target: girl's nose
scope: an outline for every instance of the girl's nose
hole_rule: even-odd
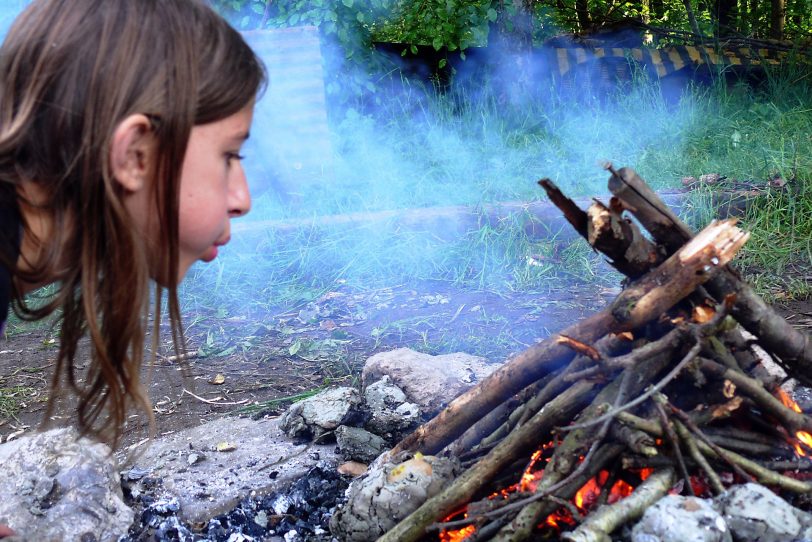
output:
[[[233,172],[234,177],[231,181],[229,188],[229,216],[236,217],[242,216],[248,213],[251,207],[251,198],[246,176],[241,165],[238,165],[238,168]]]

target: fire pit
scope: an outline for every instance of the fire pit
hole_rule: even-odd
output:
[[[731,529],[768,523],[761,508],[740,512],[742,501],[761,502],[785,518],[783,530],[759,535],[758,540],[802,539],[812,532],[812,516],[790,506],[777,495],[802,508],[807,505],[812,486],[806,473],[812,466],[806,455],[812,451],[812,420],[778,387],[782,378],[771,365],[807,385],[812,379],[810,341],[774,312],[727,266],[749,236],[731,221],[715,222],[695,236],[632,170],[608,167],[613,198],[607,206],[596,201],[585,213],[547,180],[539,182],[578,232],[630,280],[610,307],[520,353],[401,442],[377,463],[393,462],[388,473],[410,457],[435,454],[461,462],[462,471],[378,538],[382,542],[401,542],[434,539],[453,541],[556,539],[606,541],[646,512],[671,503],[664,517],[682,517],[673,510],[696,512],[716,537],[701,540],[731,540]],[[688,540],[658,519],[643,519],[631,534],[633,540]],[[352,482],[348,495],[361,492],[369,476]],[[625,214],[628,210],[651,235],[649,240]],[[737,537],[757,536],[745,530]]]

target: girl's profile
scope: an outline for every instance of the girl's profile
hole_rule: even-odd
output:
[[[153,345],[157,342],[162,300],[166,303],[175,347],[182,346],[177,288],[192,263],[213,260],[230,238],[230,220],[250,210],[250,197],[239,152],[250,131],[254,100],[266,81],[263,66],[241,36],[201,0],[34,0],[13,24],[0,49],[0,307],[4,323],[9,304],[22,319],[38,319],[54,313],[61,338],[53,372],[47,420],[58,396],[75,395],[74,422],[81,431],[117,446],[130,408],[136,406],[152,421],[150,401],[140,378],[150,311],[154,311]],[[50,283],[54,292],[44,306],[27,302],[25,293]],[[87,336],[91,359],[79,359],[78,342]]]

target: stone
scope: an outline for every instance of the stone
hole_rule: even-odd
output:
[[[402,348],[372,355],[367,361],[362,372],[362,380],[364,390],[385,375],[389,376],[392,383],[404,392],[409,402],[416,403],[420,406],[424,417],[431,417],[447,405],[450,401],[477,384],[494,370],[497,365],[489,364],[485,358],[462,353],[455,353],[436,356],[422,353],[406,348]]]
[[[795,508],[764,486],[752,483],[734,486],[715,498],[716,506],[720,511],[737,539],[764,542],[785,542],[789,540],[812,539],[812,531],[809,527],[809,514]]]
[[[134,512],[124,503],[117,466],[108,446],[87,438],[80,438],[75,429],[61,428],[27,436],[0,446],[0,496],[0,524],[8,524],[17,534],[19,539],[43,542],[97,541],[114,540],[126,533],[134,518]]]
[[[305,437],[317,440],[327,433],[334,430],[340,425],[348,423],[352,419],[360,416],[360,405],[362,401],[356,388],[340,387],[327,390],[307,399],[295,403],[281,416],[281,427],[289,437]]]
[[[295,444],[281,431],[279,418],[254,420],[246,418],[225,417],[160,438],[135,457],[120,474],[128,481],[134,499],[146,494],[161,502],[176,503],[179,518],[190,523],[205,523],[212,517],[233,509],[241,500],[254,492],[258,494],[284,490],[316,466],[328,464],[331,469],[339,462],[334,445],[306,443]],[[230,451],[217,452],[218,445],[228,441]]]
[[[430,498],[439,493],[461,471],[457,459],[418,455],[403,454],[391,459],[388,454],[383,454],[371,465],[366,473],[353,481],[347,491],[348,501],[336,509],[330,522],[331,534],[342,542],[372,542],[380,537]]]
[[[342,425],[337,428],[335,433],[338,446],[340,452],[345,459],[358,461],[364,463],[370,463],[382,453],[387,448],[387,444],[383,438],[364,429]]]
[[[419,405],[408,402],[406,395],[400,388],[394,385],[388,375],[384,375],[381,379],[366,387],[364,391],[364,401],[370,413],[370,418],[366,424],[366,428],[378,435],[383,437],[392,444],[419,426],[421,410]]]
[[[646,510],[642,518],[632,529],[632,542],[732,542],[731,532],[722,516],[717,512],[709,501],[694,497],[686,497],[675,495],[668,495]]]

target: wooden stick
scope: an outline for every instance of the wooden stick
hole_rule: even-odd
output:
[[[707,477],[711,487],[716,495],[723,493],[725,489],[719,476],[709,463],[705,457],[700,451],[696,441],[685,426],[681,422],[676,422],[675,427],[680,440],[684,443],[688,449],[690,457],[696,462],[705,473]],[[685,482],[690,485],[690,481]]]
[[[738,371],[704,358],[700,358],[701,368],[721,379],[729,380],[761,407],[776,418],[788,429],[793,432],[800,430],[812,432],[812,418],[789,408],[764,388],[763,384],[758,380],[749,377]]]

